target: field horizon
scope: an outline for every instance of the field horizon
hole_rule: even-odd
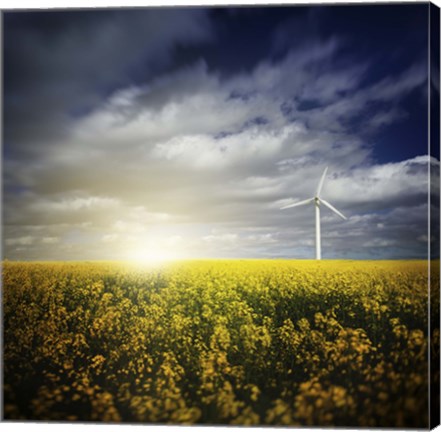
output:
[[[255,258],[251,257],[247,258],[239,257],[192,257],[190,258],[164,259],[156,261],[152,259],[152,263],[157,264],[164,264],[176,262],[212,261],[288,261],[311,262],[319,263],[320,262],[398,262],[402,261],[407,262],[435,262],[440,261],[440,258],[431,259],[423,258],[382,258],[374,259],[368,258],[364,259],[356,258],[322,258],[319,260],[312,258]],[[0,262],[5,263],[87,263],[142,263],[142,260],[128,259],[74,259],[54,260],[50,259],[46,260],[21,260],[4,258]],[[147,259],[145,263],[150,262]]]

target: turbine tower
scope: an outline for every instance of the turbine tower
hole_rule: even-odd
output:
[[[346,220],[347,218],[339,211],[328,202],[320,197],[321,190],[327,173],[328,167],[326,167],[319,182],[317,190],[315,196],[311,198],[282,207],[281,210],[309,204],[310,203],[314,203],[315,207],[316,236],[316,259],[319,260],[321,259],[321,253],[320,214],[320,204],[323,204],[343,219]]]

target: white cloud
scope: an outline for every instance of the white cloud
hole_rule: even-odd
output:
[[[42,243],[45,244],[56,244],[60,242],[60,239],[57,237],[43,237],[42,239]]]
[[[374,247],[372,248],[380,247],[380,248],[393,246],[397,244],[397,240],[387,240],[379,238],[375,238],[367,241],[360,246],[369,248]]]
[[[96,197],[93,196],[89,197],[79,197],[64,199],[58,201],[48,202],[44,203],[45,210],[49,212],[70,212],[81,211],[86,209],[97,208],[106,209],[118,206],[120,202],[116,199],[107,197]]]
[[[260,160],[272,158],[278,155],[283,145],[295,130],[295,126],[286,126],[279,131],[267,130],[257,127],[253,127],[235,135],[217,139],[211,136],[203,135],[176,137],[165,143],[157,144],[152,153],[153,157],[179,162],[187,166],[201,169],[224,168],[235,164],[246,165],[256,163]]]
[[[24,186],[25,192],[8,196],[5,218],[9,227],[5,237],[7,246],[36,245],[30,225],[41,225],[43,239],[58,238],[59,242],[42,241],[56,251],[68,250],[70,255],[81,259],[82,248],[67,243],[66,237],[88,245],[91,256],[100,258],[104,243],[121,250],[142,243],[167,249],[179,246],[197,255],[214,255],[219,251],[228,256],[291,256],[297,252],[309,257],[313,243],[313,208],[283,213],[278,209],[285,204],[312,197],[324,166],[329,166],[329,175],[323,189],[323,196],[350,218],[344,222],[323,211],[323,243],[332,256],[358,252],[360,244],[366,249],[384,248],[410,250],[424,228],[422,215],[427,196],[427,156],[387,164],[376,163],[363,135],[403,119],[406,113],[396,109],[396,100],[420,86],[425,72],[416,66],[400,74],[363,87],[362,80],[368,64],[345,68],[335,66],[332,61],[341,44],[334,40],[324,44],[312,44],[309,50],[293,52],[277,62],[263,61],[250,72],[222,78],[202,60],[143,85],[119,90],[88,115],[72,123],[67,137],[46,148],[34,165],[16,164],[8,170],[8,181]],[[362,115],[364,125],[356,135],[347,121]],[[365,107],[371,102],[381,102],[381,109],[368,112]],[[16,233],[13,223],[22,224],[23,236]]]
[[[8,246],[18,246],[16,245],[23,246],[28,246],[33,244],[35,240],[35,237],[29,236],[21,236],[23,237],[11,238],[7,238],[4,243]]]
[[[230,244],[234,244],[236,243],[238,239],[238,235],[236,234],[230,233],[226,233],[224,234],[220,234],[216,235],[212,234],[205,236],[202,238],[204,242],[215,243],[226,244],[224,243]]]

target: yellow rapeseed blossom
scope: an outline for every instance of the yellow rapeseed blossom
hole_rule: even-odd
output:
[[[428,424],[428,344],[439,355],[439,332],[435,315],[432,319],[431,338],[427,335],[428,275],[427,263],[416,261],[320,261],[260,260],[199,260],[144,268],[122,263],[3,263],[4,367],[4,415],[7,420],[39,420],[257,425],[426,428]],[[430,274],[432,284],[440,284],[435,265]],[[439,299],[432,294],[431,303],[439,306]]]

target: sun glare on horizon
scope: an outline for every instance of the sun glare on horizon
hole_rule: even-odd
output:
[[[171,250],[167,248],[163,247],[150,247],[146,246],[144,247],[140,247],[128,252],[127,255],[127,259],[132,262],[138,265],[154,265],[174,261],[185,259],[185,256],[183,252],[178,250]]]

